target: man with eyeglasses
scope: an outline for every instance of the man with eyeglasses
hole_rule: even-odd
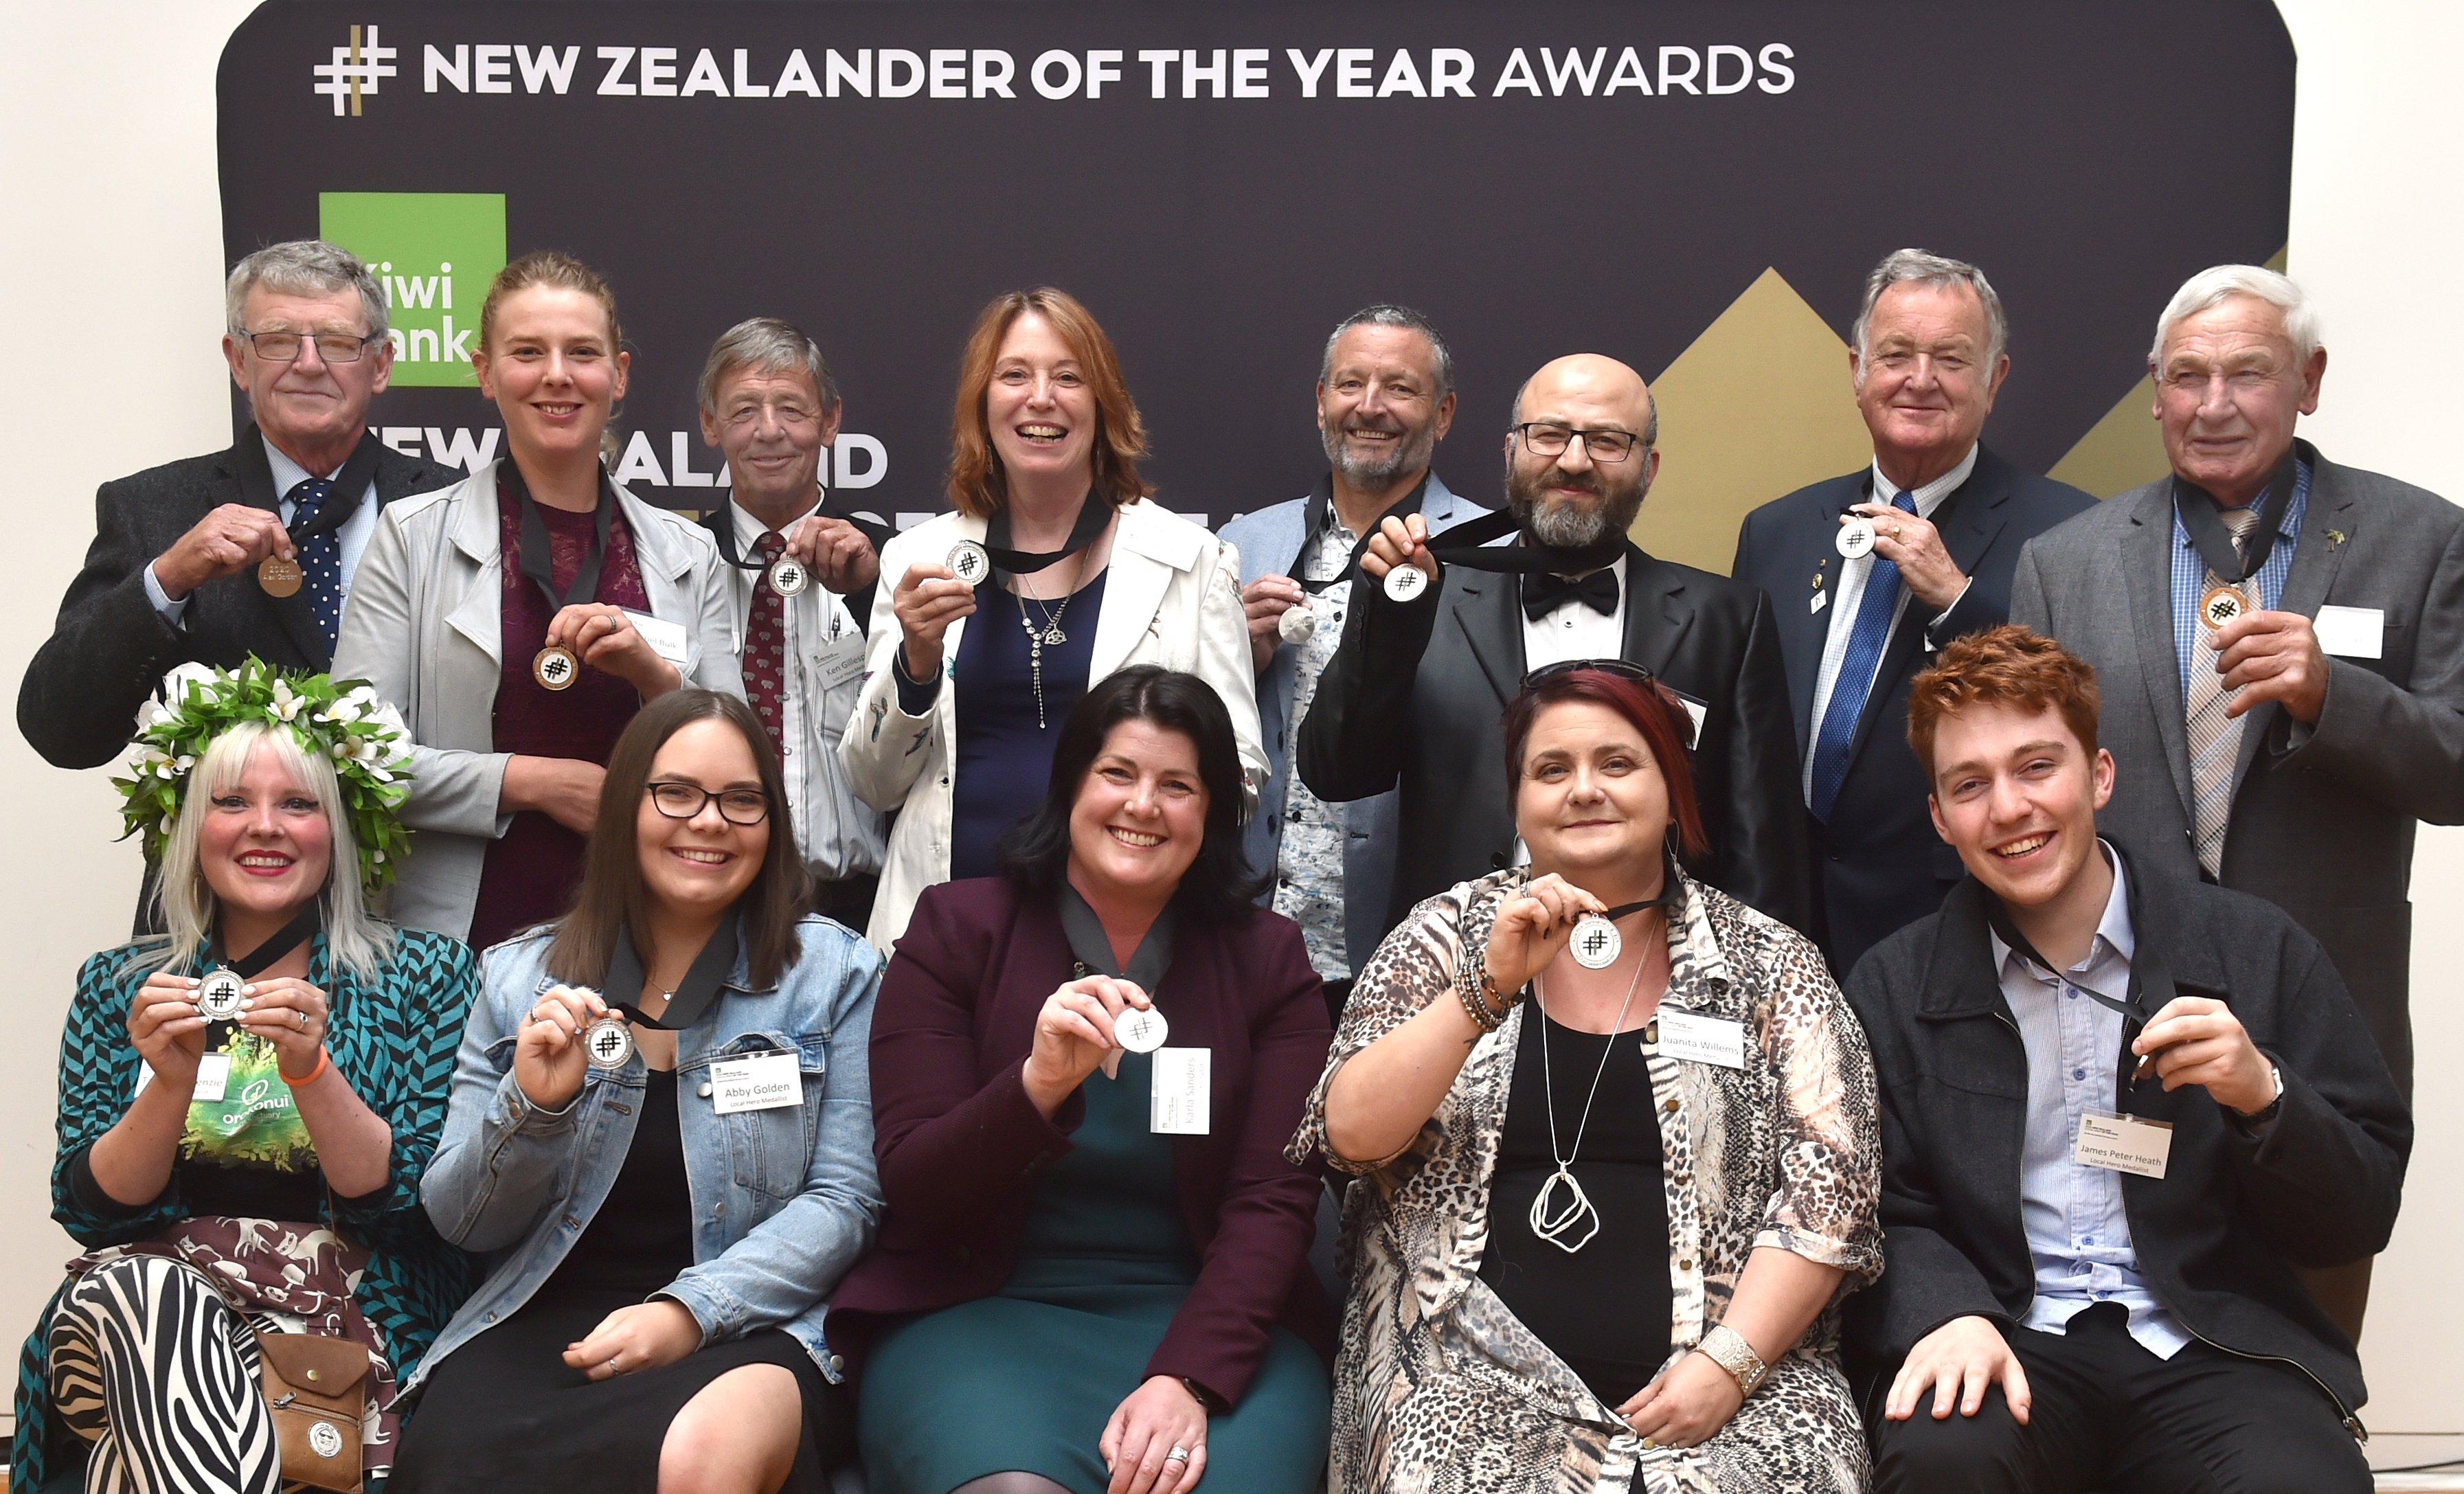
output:
[[[1353,605],[1298,740],[1298,776],[1320,799],[1342,802],[1399,789],[1397,869],[1385,919],[1390,928],[1420,898],[1519,859],[1505,775],[1501,714],[1529,670],[1573,659],[1623,660],[1647,670],[1686,702],[1695,732],[1693,778],[1712,848],[1691,870],[1768,914],[1803,929],[1811,912],[1804,819],[1793,803],[1797,763],[1771,605],[1757,588],[1648,556],[1626,538],[1658,468],[1656,406],[1642,379],[1628,365],[1599,355],[1575,355],[1545,364],[1519,392],[1506,442],[1506,511],[1434,538],[1424,516],[1386,516],[1363,554]]]
[[[2149,357],[2154,409],[2172,472],[2031,541],[2019,560],[2011,614],[2087,660],[2105,682],[2101,733],[2123,774],[2099,825],[2140,865],[2253,893],[2278,905],[2326,948],[2407,1099],[2413,1069],[2408,1005],[2411,922],[2409,888],[2417,823],[2464,824],[2464,510],[2421,488],[2330,461],[2294,433],[2299,417],[2318,408],[2326,361],[2318,311],[2298,284],[2270,269],[2228,264],[2192,275],[2164,308]],[[2307,1276],[2312,1293],[2347,1332],[2359,1337],[2370,1269],[2365,1263]]]
[[[1868,277],[1848,360],[1852,389],[1872,439],[1873,460],[1862,470],[1808,486],[1755,510],[1743,523],[1730,574],[1770,595],[1786,669],[1815,871],[1816,939],[1843,979],[1865,951],[1897,929],[1934,911],[1962,874],[1958,857],[1935,836],[1925,810],[1926,784],[1904,737],[1908,683],[1948,641],[2006,622],[2016,557],[2026,540],[2094,505],[2089,494],[2018,469],[1981,444],[1981,431],[2009,368],[2007,318],[1997,294],[1977,266],[1907,248],[1884,257]]]
[[[1426,317],[1407,307],[1377,303],[1353,313],[1337,325],[1325,345],[1316,388],[1316,420],[1329,468],[1313,493],[1245,515],[1223,528],[1222,538],[1239,549],[1269,774],[1244,839],[1252,869],[1271,875],[1270,907],[1298,923],[1337,1021],[1353,977],[1385,934],[1396,850],[1396,798],[1391,792],[1348,803],[1327,804],[1291,777],[1292,743],[1338,644],[1355,593],[1352,558],[1361,539],[1387,515],[1420,514],[1434,535],[1488,512],[1451,491],[1432,468],[1435,450],[1450,428],[1457,404],[1451,352]]]
[[[450,485],[457,472],[387,449],[366,427],[369,400],[385,388],[393,355],[385,298],[365,266],[348,252],[318,240],[278,243],[243,258],[227,279],[224,354],[254,421],[227,451],[170,463],[101,486],[97,496],[97,534],[61,606],[55,629],[22,677],[17,714],[24,736],[53,765],[79,769],[108,762],[128,743],[137,711],[174,665],[193,661],[230,669],[253,653],[283,668],[329,669],[345,594],[383,503]]]
[[[822,515],[822,472],[844,414],[839,389],[818,344],[799,327],[776,318],[753,318],[724,332],[709,353],[698,388],[702,434],[726,456],[727,500],[704,518],[732,580],[746,695],[781,751],[789,819],[814,881],[816,910],[859,932],[869,923],[886,850],[886,817],[853,798],[837,749],[862,687],[864,635],[879,567],[873,540],[849,521]]]

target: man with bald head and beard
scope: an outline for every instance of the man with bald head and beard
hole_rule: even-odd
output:
[[[1347,803],[1326,803],[1291,778],[1291,745],[1339,641],[1354,594],[1353,558],[1362,538],[1385,517],[1419,515],[1433,535],[1489,512],[1450,490],[1430,465],[1457,409],[1451,353],[1428,319],[1408,307],[1379,303],[1355,312],[1339,323],[1325,344],[1316,389],[1316,420],[1329,467],[1311,494],[1243,516],[1221,531],[1239,550],[1269,777],[1246,830],[1245,848],[1254,870],[1270,876],[1269,906],[1301,925],[1312,963],[1327,984],[1330,1006],[1338,1014],[1353,976],[1384,934],[1396,854],[1396,796],[1390,792]]]
[[[1810,922],[1811,888],[1793,729],[1771,605],[1759,588],[1649,556],[1626,538],[1658,469],[1656,405],[1642,378],[1619,361],[1585,353],[1548,363],[1523,385],[1506,437],[1507,512],[1435,538],[1420,515],[1387,516],[1363,555],[1344,634],[1298,736],[1298,777],[1319,799],[1336,802],[1398,791],[1397,869],[1384,921],[1391,927],[1420,898],[1521,860],[1505,775],[1501,714],[1529,671],[1577,660],[1613,660],[1642,669],[1682,696],[1694,719],[1693,777],[1710,848],[1687,869],[1771,915],[1802,929]],[[1419,584],[1387,586],[1389,573],[1407,565],[1421,573]],[[1489,550],[1480,544],[1509,523],[1515,542]]]

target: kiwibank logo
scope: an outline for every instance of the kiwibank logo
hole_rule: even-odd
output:
[[[506,262],[505,196],[488,193],[328,193],[320,194],[320,236],[358,254],[375,275],[390,307],[394,351],[392,384],[407,386],[473,386],[477,382],[469,359],[486,289]]]

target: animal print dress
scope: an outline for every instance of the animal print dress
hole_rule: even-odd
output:
[[[1330,1494],[1746,1494],[1863,1490],[1869,1478],[1865,1439],[1838,1361],[1836,1298],[1719,1434],[1693,1449],[1649,1449],[1481,1280],[1488,1200],[1525,1006],[1479,1042],[1437,1111],[1404,1151],[1380,1165],[1350,1164],[1326,1147],[1326,1092],[1341,1064],[1435,1000],[1449,1000],[1462,951],[1485,938],[1497,907],[1529,874],[1515,868],[1428,898],[1381,945],[1357,982],[1289,1156],[1320,1154],[1359,1179],[1347,1192],[1341,1251],[1350,1287],[1335,1379]],[[1665,1153],[1668,1258],[1635,1263],[1671,1272],[1671,1363],[1721,1320],[1751,1250],[1771,1245],[1846,1271],[1842,1295],[1881,1270],[1877,1100],[1864,1034],[1810,940],[1713,889],[1683,877],[1683,903],[1671,921],[1669,984],[1662,1003],[1744,1023],[1748,1062],[1741,1070],[1675,1059],[1645,1039]]]

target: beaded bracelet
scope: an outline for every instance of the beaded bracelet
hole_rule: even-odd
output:
[[[1459,968],[1456,982],[1457,993],[1466,1011],[1484,1032],[1496,1032],[1513,1008],[1513,1000],[1498,994],[1486,972],[1485,944],[1474,948],[1469,956]],[[1498,1004],[1492,1008],[1487,1000],[1488,996],[1498,996]]]

